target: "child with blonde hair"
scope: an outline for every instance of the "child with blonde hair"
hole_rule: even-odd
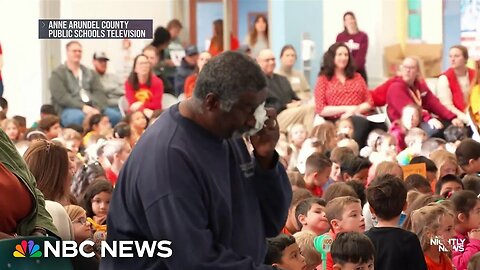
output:
[[[357,142],[353,139],[349,138],[344,138],[340,140],[339,140],[337,144],[337,147],[345,147],[350,148],[353,152],[355,156],[359,156],[359,146]]]
[[[412,215],[412,230],[419,238],[427,265],[429,270],[439,269],[450,270],[454,269],[452,263],[447,254],[452,250],[452,246],[449,240],[454,238],[455,234],[454,225],[454,214],[441,204],[433,203],[414,211]],[[455,246],[454,249],[459,248]]]
[[[19,124],[18,123],[15,119],[6,119],[1,122],[1,128],[14,143],[18,141],[20,138]]]
[[[66,205],[65,209],[72,223],[74,232],[75,241],[79,244],[86,240],[92,240],[91,223],[87,219],[86,215],[86,211],[81,207],[76,205]],[[98,269],[99,265],[99,261],[101,249],[101,241],[97,241],[93,247],[86,245],[84,249],[85,252],[95,252],[96,256],[89,258],[85,258],[81,256],[77,256],[72,258],[72,262],[74,269]]]
[[[316,267],[322,263],[321,255],[315,248],[314,243],[314,239],[318,236],[314,232],[306,230],[298,232],[293,235],[299,247],[301,252],[305,259],[306,266],[306,270],[312,270],[316,269]]]
[[[405,137],[406,148],[397,155],[397,161],[400,165],[404,166],[409,164],[413,157],[420,156],[423,142],[427,139],[427,135],[425,131],[416,127],[409,130]]]
[[[396,161],[396,156],[397,152],[396,151],[397,143],[395,137],[390,134],[385,134],[380,137],[380,145],[378,151],[372,152],[370,156],[369,157],[370,162],[375,166],[383,161]]]
[[[430,154],[430,158],[435,164],[437,168],[437,179],[440,179],[446,175],[450,174],[459,176],[459,167],[455,155],[447,151],[447,150],[440,149],[435,151]]]
[[[330,224],[331,230],[326,234],[329,236],[335,241],[336,235],[342,232],[356,232],[363,233],[365,229],[364,219],[362,214],[362,210],[361,201],[357,198],[350,196],[345,196],[343,197],[338,197],[328,202],[325,210],[326,216]],[[326,269],[333,269],[333,260],[329,251],[326,257]]]
[[[307,131],[306,127],[302,124],[298,123],[291,125],[290,127],[287,131],[288,143],[292,151],[291,152],[290,158],[288,164],[289,164],[288,169],[292,171],[295,167],[297,163],[297,158],[303,144],[307,138]]]
[[[354,126],[352,121],[350,118],[346,118],[344,119],[340,119],[336,121],[337,133],[346,135],[349,138],[353,138],[354,134]]]
[[[409,132],[411,130],[415,128],[419,128],[422,120],[422,109],[419,105],[415,104],[407,104],[402,110],[402,114],[401,118],[393,122],[390,128],[389,133],[395,137],[397,144],[397,152],[400,152],[409,146],[406,141],[406,136]]]
[[[297,163],[297,168],[302,175],[305,171],[305,166],[306,160],[312,153],[316,152],[324,154],[331,151],[336,147],[338,139],[336,131],[336,126],[331,122],[327,121],[314,127],[311,132],[309,137],[304,142],[298,156]]]

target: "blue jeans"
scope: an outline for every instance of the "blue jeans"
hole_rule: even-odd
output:
[[[109,119],[112,126],[113,127],[119,122],[122,120],[122,115],[118,107],[108,107],[104,109],[103,114],[107,116],[108,116]]]
[[[66,127],[73,124],[82,126],[84,121],[85,115],[81,109],[75,108],[67,108],[62,111],[61,118],[61,123],[63,127]],[[117,123],[121,121],[122,117],[119,108],[115,107],[108,107],[104,109],[103,114],[107,116],[108,116],[109,119],[112,125],[112,127],[116,125]]]
[[[66,108],[62,111],[61,116],[61,123],[63,127],[67,127],[70,125],[77,125],[82,126],[85,115],[81,109],[75,108]]]

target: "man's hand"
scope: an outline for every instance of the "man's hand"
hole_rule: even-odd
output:
[[[432,118],[427,122],[432,129],[441,129],[443,128],[443,124],[437,119],[436,118]]]
[[[267,114],[268,119],[265,121],[264,128],[254,135],[250,137],[250,141],[254,149],[255,156],[259,163],[262,168],[267,169],[271,168],[276,164],[272,164],[276,145],[279,139],[280,133],[278,124],[276,118],[276,113],[274,109],[270,108],[266,108]]]
[[[464,127],[464,122],[458,118],[454,118],[451,122],[453,123],[451,124],[457,127]]]
[[[82,110],[86,115],[100,114],[98,113],[100,113],[98,109],[95,108],[88,105],[83,105]]]

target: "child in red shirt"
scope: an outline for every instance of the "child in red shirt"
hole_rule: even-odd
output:
[[[307,189],[311,191],[314,196],[321,197],[323,193],[322,186],[327,182],[330,175],[331,171],[332,164],[330,160],[322,154],[318,153],[314,153],[308,157],[306,161],[306,165],[304,178]]]

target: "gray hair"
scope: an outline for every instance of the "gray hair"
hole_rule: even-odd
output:
[[[260,67],[249,57],[237,52],[228,51],[214,57],[204,66],[197,79],[194,92],[194,97],[198,100],[203,100],[209,93],[213,93],[219,97],[221,109],[226,112],[230,111],[233,105],[238,101],[240,94],[247,91],[253,91],[258,92],[266,88],[266,79]]]
[[[113,161],[113,156],[118,153],[120,153],[123,149],[127,142],[125,140],[121,139],[111,139],[107,141],[103,148],[103,152],[104,156],[110,161],[111,164]]]

